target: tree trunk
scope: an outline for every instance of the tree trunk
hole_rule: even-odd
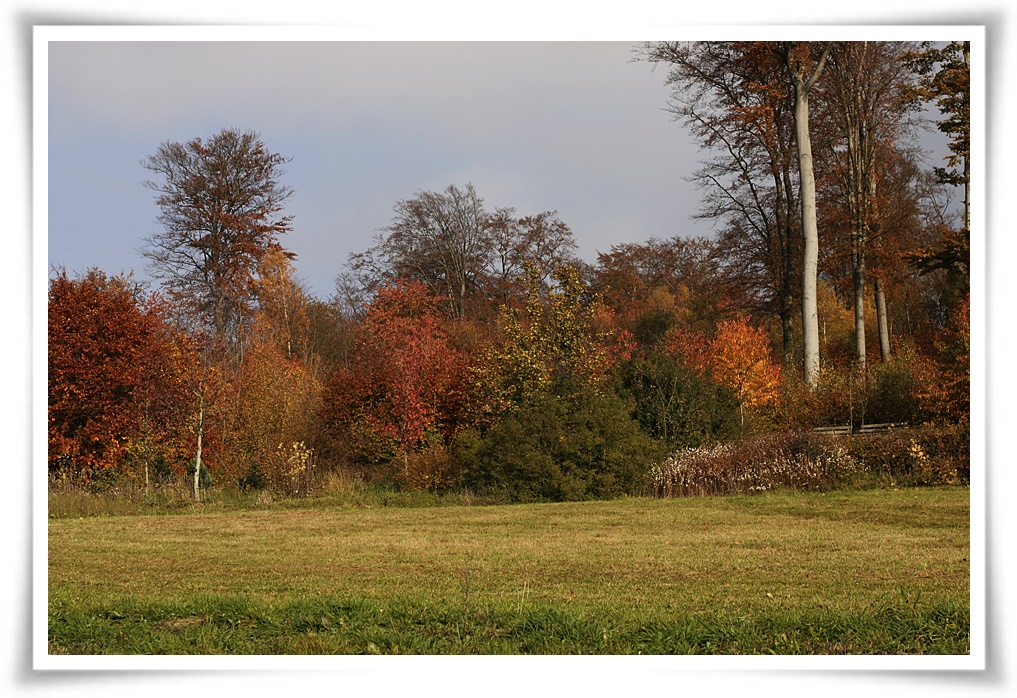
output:
[[[202,463],[203,416],[204,418],[203,396],[199,400],[199,406],[197,432],[197,441],[193,487],[195,501],[200,503],[200,475]]]
[[[964,172],[963,176],[964,182],[964,229],[970,232],[970,137],[969,135],[968,146],[963,158],[963,164]],[[966,41],[964,44],[963,57],[964,63],[970,70],[970,44]],[[970,82],[967,88],[969,99],[970,97]]]
[[[808,95],[800,79],[796,84],[795,111],[796,135],[800,173],[802,227],[804,239],[804,248],[802,278],[802,317],[804,356],[804,379],[810,390],[817,388],[819,372],[819,351],[817,285],[818,267],[818,231],[816,211],[816,194],[808,119]]]
[[[890,345],[885,295],[879,278],[874,278],[874,287],[876,302],[876,309],[880,354],[881,361],[886,362],[890,357]]]
[[[861,375],[865,376],[866,364],[866,341],[864,299],[865,275],[865,262],[864,247],[856,251],[856,257],[852,275],[853,279],[855,338],[855,358],[857,367]]]
[[[833,43],[828,43],[811,75],[806,78],[793,58],[794,45],[786,49],[785,61],[794,84],[795,92],[794,109],[796,142],[800,174],[802,227],[804,242],[802,277],[802,309],[804,376],[807,387],[813,391],[818,385],[820,364],[819,359],[818,303],[817,294],[818,258],[818,229],[816,209],[816,189],[809,129],[809,92],[819,78]]]

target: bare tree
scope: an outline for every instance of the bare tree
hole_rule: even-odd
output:
[[[269,151],[256,133],[225,129],[204,142],[200,137],[186,143],[166,142],[141,165],[159,177],[143,184],[156,192],[163,231],[147,238],[143,252],[155,277],[162,280],[172,297],[192,312],[196,313],[226,344],[238,352],[242,347],[242,326],[254,300],[257,272],[267,252],[280,248],[278,238],[291,229],[291,218],[281,215],[283,204],[293,191],[277,182],[288,159]]]
[[[471,183],[463,189],[451,185],[442,192],[419,192],[414,198],[396,203],[393,223],[377,233],[372,246],[367,251],[350,255],[349,272],[337,278],[337,291],[353,305],[361,304],[379,283],[400,278],[416,279],[448,297],[451,317],[465,317],[472,301],[503,301],[529,266],[545,280],[555,268],[571,261],[576,246],[571,231],[553,210],[517,219],[514,208],[501,208],[489,213]]]
[[[451,314],[455,317],[463,317],[468,293],[475,286],[479,274],[485,266],[490,243],[489,216],[471,183],[463,190],[452,184],[441,193],[422,191],[413,198],[396,203],[393,223],[376,234],[374,246],[365,252],[351,255],[350,266],[356,272],[377,280],[404,277],[424,281],[436,290],[447,295],[451,303]]]

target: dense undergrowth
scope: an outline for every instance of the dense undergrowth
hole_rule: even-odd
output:
[[[297,496],[257,488],[211,487],[203,491],[201,504],[195,504],[189,481],[167,481],[145,489],[130,482],[92,482],[89,486],[51,481],[49,491],[49,516],[53,518],[193,511],[197,505],[204,510],[307,508],[335,506],[366,507],[423,507],[539,501],[606,499],[621,496],[677,497],[750,493],[785,489],[811,491],[966,484],[970,472],[969,431],[967,424],[894,430],[865,436],[831,436],[811,432],[767,433],[727,443],[715,443],[678,449],[666,457],[652,460],[643,452],[638,466],[622,467],[626,455],[636,460],[638,435],[624,434],[616,439],[613,471],[624,472],[628,486],[622,487],[616,474],[595,469],[564,471],[550,459],[533,458],[531,451],[546,447],[541,436],[509,431],[508,436],[519,436],[521,445],[513,449],[503,442],[499,460],[516,466],[512,469],[474,468],[474,474],[483,473],[485,478],[439,490],[414,487],[390,481],[371,481],[341,472],[321,473]],[[605,451],[604,442],[593,438],[582,449],[561,439],[565,463]],[[473,445],[468,457],[480,463],[486,447]]]

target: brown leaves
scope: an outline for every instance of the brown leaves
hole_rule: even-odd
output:
[[[49,282],[49,467],[59,467],[74,475],[90,469],[114,467],[122,462],[130,439],[146,428],[154,439],[163,428],[180,394],[176,381],[178,370],[173,358],[172,333],[153,310],[140,306],[141,292],[129,277],[109,277],[95,270],[78,279],[69,279],[63,271]]]

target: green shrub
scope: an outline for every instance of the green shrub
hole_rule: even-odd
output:
[[[479,495],[496,496],[512,501],[562,501],[607,498],[628,494],[637,494],[643,489],[649,465],[660,450],[659,445],[643,433],[631,416],[631,404],[612,394],[601,394],[588,390],[571,399],[541,393],[506,415],[486,432],[474,428],[459,437],[459,454],[464,470],[464,484]]]
[[[923,408],[923,385],[932,379],[927,370],[923,370],[922,360],[912,346],[904,345],[888,360],[875,365],[869,372],[869,391],[866,409],[866,421],[870,423],[901,422],[916,425],[926,420],[929,416]]]
[[[199,489],[206,490],[210,488],[212,484],[212,477],[204,460],[201,464],[201,470],[199,476]],[[187,475],[187,483],[193,483],[195,473],[196,463],[195,459],[191,459],[188,464]]]
[[[681,364],[675,357],[664,354],[653,354],[645,358],[632,361],[623,368],[620,375],[621,393],[631,396],[635,404],[634,415],[643,431],[661,442],[669,449],[698,446],[703,443],[730,439],[739,433],[738,401],[729,389],[705,380]]]

